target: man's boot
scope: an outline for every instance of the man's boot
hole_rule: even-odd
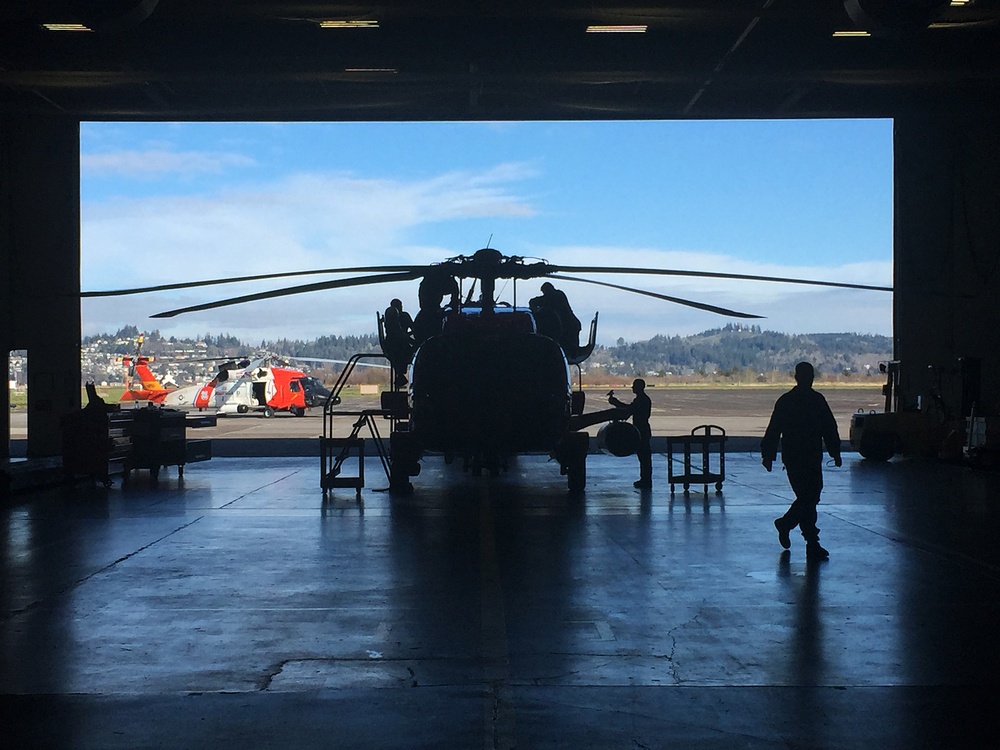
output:
[[[786,550],[790,548],[790,539],[789,534],[790,528],[783,517],[774,520],[774,525],[777,531],[780,545]]]
[[[806,549],[806,559],[810,561],[823,561],[829,559],[829,552],[821,546],[818,540],[807,542]]]

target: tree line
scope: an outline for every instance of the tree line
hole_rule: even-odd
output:
[[[724,327],[686,336],[657,335],[645,341],[627,342],[621,339],[613,346],[597,347],[587,364],[588,369],[603,368],[614,374],[707,375],[743,372],[764,374],[791,371],[797,362],[804,360],[812,362],[821,374],[866,374],[877,369],[878,363],[892,358],[892,339],[888,336],[852,333],[791,334],[763,330],[757,325],[728,324]]]

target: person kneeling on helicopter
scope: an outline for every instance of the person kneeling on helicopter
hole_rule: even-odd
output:
[[[553,339],[568,353],[579,349],[579,336],[582,326],[572,309],[564,292],[555,288],[550,282],[546,281],[540,287],[542,294],[529,300],[529,308],[535,316],[538,333]]]

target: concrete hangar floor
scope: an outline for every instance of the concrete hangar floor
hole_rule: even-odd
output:
[[[669,494],[662,455],[656,457],[653,491],[634,491],[635,460],[591,455],[586,495],[571,499],[556,467],[541,457],[520,457],[507,475],[490,480],[430,460],[411,497],[392,499],[378,490],[381,473],[373,461],[360,506],[349,489],[323,502],[315,458],[221,458],[162,473],[157,484],[143,471],[122,486],[79,485],[34,493],[2,511],[2,727],[6,747],[88,748],[930,748],[999,746],[1000,550],[996,545],[1000,475],[933,463],[896,461],[874,466],[849,454],[842,469],[828,468],[819,524],[831,561],[806,565],[801,538],[784,554],[770,522],[786,508],[790,493],[782,472],[765,473],[754,453],[729,454],[724,490]]]

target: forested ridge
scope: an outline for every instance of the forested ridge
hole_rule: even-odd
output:
[[[615,346],[598,347],[587,364],[589,368],[604,367],[614,373],[636,373],[676,375],[727,373],[750,371],[757,373],[783,372],[792,370],[797,362],[808,359],[821,372],[832,374],[866,372],[892,357],[892,338],[880,335],[849,333],[791,334],[762,330],[759,326],[730,325],[688,336],[657,335],[646,341],[628,342],[620,339]]]

